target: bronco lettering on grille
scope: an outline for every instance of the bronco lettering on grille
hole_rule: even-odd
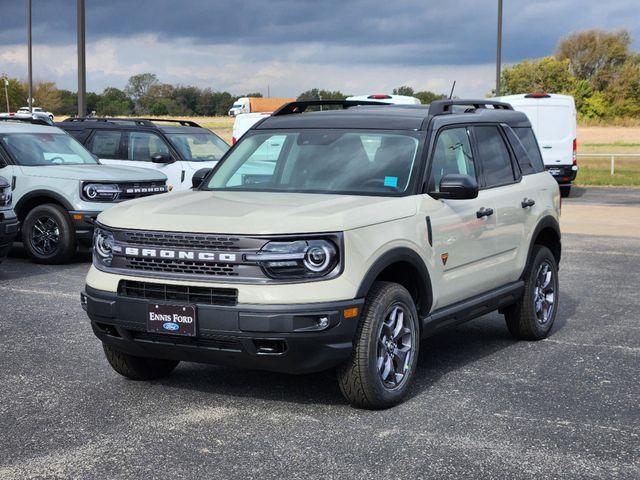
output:
[[[205,262],[229,262],[233,263],[238,261],[236,253],[224,253],[204,251],[185,250],[173,249],[140,248],[136,247],[125,247],[124,252],[125,256],[130,257],[155,258],[164,259],[193,260]]]

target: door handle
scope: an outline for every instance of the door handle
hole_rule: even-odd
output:
[[[521,203],[522,208],[524,208],[531,207],[535,205],[535,200],[527,198],[525,198]]]
[[[493,215],[494,211],[492,208],[488,208],[482,207],[481,209],[476,212],[477,218],[487,217]]]

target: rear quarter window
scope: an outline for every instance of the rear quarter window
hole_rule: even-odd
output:
[[[537,140],[531,128],[527,127],[520,127],[511,129],[513,130],[524,147],[530,160],[532,168],[536,174],[545,170],[544,163],[542,158]],[[522,174],[525,174],[524,170]]]

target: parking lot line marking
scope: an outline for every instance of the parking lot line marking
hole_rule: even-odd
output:
[[[20,289],[4,287],[0,287],[0,291],[5,291],[9,292],[22,293],[34,294],[43,295],[49,295],[60,296],[68,298],[75,298],[79,299],[80,298],[79,294],[74,294],[51,291],[47,291],[28,289]]]
[[[640,253],[623,252],[613,251],[602,251],[598,250],[597,254],[602,255],[614,255],[625,256],[640,257]],[[585,253],[585,250],[575,250],[567,249],[562,251],[564,252],[562,253],[572,253],[581,254]]]
[[[636,347],[631,347],[618,345],[598,344],[593,344],[572,342],[550,339],[548,338],[542,341],[547,342],[568,345],[572,346],[589,347],[602,348],[617,349],[630,352],[631,353],[640,353],[640,348]]]

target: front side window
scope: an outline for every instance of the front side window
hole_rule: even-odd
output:
[[[220,160],[229,147],[222,139],[210,133],[183,133],[171,134],[166,134],[174,146],[186,161],[202,162],[203,161],[215,161]]]
[[[422,138],[419,134],[375,131],[327,130],[314,129],[310,130],[255,133],[245,135],[217,169],[205,188],[215,190],[232,190],[319,193],[393,195],[405,193],[409,188]]]
[[[144,132],[129,132],[128,153],[127,160],[149,162],[154,156],[163,155],[170,155],[169,149],[163,140],[156,134]]]
[[[510,154],[497,126],[481,126],[474,128],[477,145],[478,154],[482,163],[483,172],[485,180],[485,187],[491,187],[513,183],[515,180],[513,168],[511,161]]]
[[[429,191],[438,193],[440,182],[446,174],[459,174],[471,176],[475,179],[476,175],[472,152],[469,137],[469,133],[466,127],[452,128],[441,131],[437,139],[431,163],[431,177],[429,187]]]
[[[98,164],[96,160],[79,142],[69,135],[62,133],[9,133],[0,135],[0,140],[19,165],[26,166],[40,166],[61,165]]]
[[[91,152],[99,158],[108,159],[116,159],[121,158],[120,153],[120,145],[122,133],[117,131],[96,131],[90,143],[89,148]]]

